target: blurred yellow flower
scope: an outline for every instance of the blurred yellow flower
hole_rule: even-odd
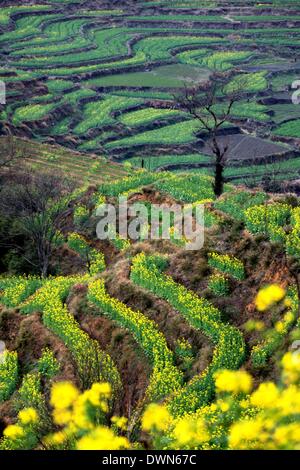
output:
[[[26,408],[20,411],[18,415],[20,422],[24,425],[32,424],[37,422],[38,418],[38,414],[37,412],[34,408],[30,407],[28,408]]]
[[[254,320],[250,319],[252,320],[248,320],[244,325],[245,330],[250,332],[253,331],[260,331],[264,330],[265,326],[265,323],[262,321],[258,320]]]
[[[70,410],[66,409],[54,409],[53,412],[53,419],[55,423],[56,424],[61,426],[64,425],[68,424],[72,419],[72,413]]]
[[[129,444],[128,440],[124,437],[120,437],[115,435],[112,430],[107,427],[103,426],[99,426],[88,434],[80,439],[77,443],[77,450],[116,450],[129,448]]]
[[[261,289],[260,290],[257,295],[255,301],[255,303],[257,310],[261,311],[265,311],[267,310],[275,304],[280,301],[285,297],[285,291],[283,288],[276,284],[272,284],[270,285],[265,287]]]
[[[123,417],[114,416],[111,418],[111,422],[118,428],[122,430],[126,430],[127,420],[128,422],[127,418]]]
[[[218,392],[244,393],[248,393],[251,389],[252,385],[252,378],[246,371],[240,370],[236,371],[226,370],[220,370],[215,375],[215,383],[217,391]]]
[[[222,412],[226,412],[228,411],[230,407],[229,403],[227,403],[227,402],[223,400],[219,400],[217,403],[220,408]]]
[[[204,420],[201,418],[194,419],[188,416],[186,418],[180,419],[173,430],[173,434],[176,440],[176,446],[183,447],[187,446],[192,447],[209,440],[209,435],[206,428]]]
[[[13,440],[24,436],[24,431],[22,427],[18,425],[10,425],[6,427],[3,433],[5,437],[6,437]]]
[[[63,432],[62,431],[58,431],[58,432],[52,434],[46,437],[43,442],[47,445],[53,445],[55,446],[63,444],[66,440],[67,439],[67,435]]]
[[[87,397],[90,402],[95,406],[99,406],[104,410],[102,411],[107,411],[107,406],[106,401],[103,400],[103,398],[106,399],[110,398],[111,394],[111,387],[109,383],[94,383],[91,388],[87,393]]]
[[[169,413],[166,407],[158,404],[153,403],[149,405],[146,409],[142,418],[142,430],[149,431],[153,429],[159,430],[163,431],[167,429],[171,418]]]
[[[265,382],[260,385],[257,390],[252,393],[250,400],[251,404],[258,407],[265,408],[270,408],[274,407],[279,396],[279,391],[275,384],[271,382]]]
[[[300,427],[299,423],[293,423],[278,427],[275,431],[274,436],[275,441],[282,447],[285,448],[293,448],[293,444],[295,444],[299,446],[300,440]]]
[[[292,306],[292,302],[291,299],[287,298],[284,300],[284,303],[285,307],[290,307]]]
[[[284,323],[281,321],[277,321],[279,322],[276,322],[275,327],[275,329],[278,333],[282,333],[284,331],[285,327]]]
[[[79,393],[76,387],[72,383],[68,382],[58,382],[53,384],[51,391],[51,397],[50,402],[53,407],[57,409],[64,409],[70,407],[78,397]]]
[[[231,449],[250,449],[255,447],[256,442],[260,437],[260,433],[262,429],[263,425],[262,421],[249,419],[247,420],[240,421],[232,425],[230,430],[229,437],[229,444]]]
[[[291,352],[291,351],[286,353],[283,357],[281,362],[283,367],[283,378],[286,383],[295,383],[299,381],[300,379],[300,352]]]

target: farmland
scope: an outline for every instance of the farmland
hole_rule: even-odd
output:
[[[65,450],[143,451],[262,450],[300,450],[300,198],[300,2],[296,0],[176,0],[107,1],[103,0],[5,0],[0,7],[0,81],[6,92],[6,102],[0,103],[0,452],[8,450],[56,451]],[[135,219],[136,212],[142,213],[145,220]]]
[[[173,111],[174,102],[184,86],[201,86],[215,74],[223,74],[219,90],[219,112],[227,95],[241,89],[240,101],[228,123],[228,136],[232,132],[230,124],[255,135],[255,126],[258,121],[260,136],[286,144],[286,155],[297,157],[299,150],[296,107],[291,103],[292,83],[297,80],[300,66],[297,57],[300,17],[296,1],[287,6],[274,1],[274,14],[262,4],[259,8],[251,0],[244,9],[231,11],[231,2],[222,2],[222,14],[217,2],[206,2],[194,13],[195,6],[192,1],[171,8],[163,2],[137,2],[133,8],[92,8],[79,2],[50,2],[46,5],[22,6],[9,5],[1,9],[1,26],[3,30],[0,45],[6,51],[0,72],[8,90],[7,107],[1,114],[3,123],[10,121],[17,135],[24,135],[22,128],[26,123],[26,137],[41,136],[46,140],[57,137],[59,142],[76,150],[87,149],[112,160],[123,161],[129,157],[136,163],[138,157],[163,153],[169,155],[173,154],[173,142],[177,146],[177,154],[195,154],[195,165],[198,153],[203,155],[202,142],[194,134],[196,126],[192,124],[185,137],[179,137],[189,125],[184,110]],[[18,90],[32,83],[33,90],[20,101]],[[178,129],[178,135],[174,141],[167,136]],[[271,151],[266,151],[265,160],[278,154]],[[248,160],[256,159],[256,155],[248,149]],[[44,91],[35,95],[34,90],[38,87]],[[245,169],[245,179],[250,173]],[[255,48],[251,41],[255,37]]]

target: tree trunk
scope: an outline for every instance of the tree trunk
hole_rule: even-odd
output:
[[[37,243],[37,251],[38,257],[41,276],[42,278],[46,278],[48,274],[49,264],[51,254],[51,250],[49,244],[43,238],[43,236],[40,236],[40,238]]]
[[[42,267],[41,272],[41,274],[42,278],[46,278],[48,273],[48,260],[45,260]]]
[[[218,197],[222,195],[224,188],[224,178],[223,171],[224,173],[224,168],[223,164],[218,161],[217,160],[215,167],[215,171],[214,188],[213,186],[215,196]]]

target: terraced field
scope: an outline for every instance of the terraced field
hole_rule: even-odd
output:
[[[113,160],[131,159],[132,164],[141,164],[146,167],[159,168],[164,165],[154,163],[155,156],[168,155],[168,161],[186,169],[204,165],[202,155],[206,154],[205,142],[197,134],[197,125],[180,109],[174,110],[177,95],[184,86],[203,86],[209,78],[222,77],[219,93],[220,105],[234,89],[242,87],[241,102],[237,104],[229,120],[226,132],[230,139],[233,132],[249,133],[255,138],[257,134],[266,140],[263,154],[258,157],[251,147],[243,149],[242,161],[233,164],[246,167],[238,170],[240,176],[248,179],[258,163],[282,162],[285,169],[281,172],[284,180],[287,166],[294,171],[299,153],[299,113],[297,105],[292,104],[292,83],[299,77],[300,13],[298,2],[223,1],[201,2],[186,1],[182,3],[139,1],[129,5],[125,2],[109,8],[105,2],[69,1],[58,2],[49,0],[44,5],[6,5],[0,9],[0,51],[2,62],[0,77],[7,86],[7,105],[1,105],[2,134],[9,126],[17,136],[42,137],[44,141],[57,142],[76,150],[88,151]],[[268,143],[270,139],[279,143],[278,149]],[[185,160],[184,155],[194,155]]]
[[[117,164],[92,153],[82,153],[60,146],[41,143],[22,138],[14,138],[14,145],[24,158],[24,165],[34,170],[40,171],[47,170],[52,170],[60,172],[64,175],[69,177],[79,186],[83,186],[89,184],[99,184],[99,182],[114,181],[116,178],[125,177],[129,174],[125,167]],[[3,136],[0,139],[0,146],[7,146],[7,137]]]
[[[42,450],[44,460],[48,450],[179,450],[300,450],[300,197],[300,88],[300,0],[2,0],[0,8],[0,77],[6,88],[6,102],[0,105],[0,451],[4,450]],[[188,110],[179,98],[191,87],[200,101],[215,86],[212,106]],[[223,181],[214,164],[216,138],[227,158]],[[209,124],[222,116],[234,91],[239,91],[239,97],[230,107],[230,113],[218,126],[217,136],[209,131]],[[196,249],[188,229],[195,228],[201,239]],[[141,210],[147,221],[135,217]]]
[[[288,394],[288,402],[272,419],[265,416],[260,404],[248,399],[252,384],[251,373],[261,385],[253,392],[253,397],[263,390],[260,400],[269,400],[270,388],[277,388],[270,380],[278,380],[278,358],[287,362],[293,342],[299,332],[299,300],[291,266],[299,260],[299,206],[284,196],[276,196],[227,185],[222,198],[214,199],[210,177],[197,174],[137,171],[126,177],[117,174],[110,165],[112,181],[105,178],[100,185],[78,191],[70,197],[70,220],[57,245],[56,262],[62,271],[60,275],[43,278],[36,276],[0,276],[0,336],[7,348],[0,366],[0,450],[62,449],[118,449],[143,447],[145,432],[149,433],[146,447],[170,449],[244,449],[242,436],[232,440],[233,426],[242,426],[245,412],[250,423],[263,419],[268,427],[268,447],[282,449],[291,448],[299,442],[298,434],[289,434],[282,445],[272,435],[279,428],[283,433],[290,422],[299,429],[299,411],[289,401],[300,393],[298,383],[287,382],[299,378],[299,368],[292,368],[293,375],[278,387],[278,394]],[[95,208],[106,201],[113,202],[125,194],[129,195],[129,201],[188,203],[192,205],[202,200],[205,205],[206,246],[192,254],[173,240],[158,243],[150,240],[129,241],[119,238],[103,241],[96,240],[84,223],[86,215],[93,221]],[[276,296],[267,304],[258,301],[257,292],[266,280],[275,282]],[[245,432],[248,447],[267,445],[259,436],[254,438],[248,428]],[[197,435],[185,434],[192,429],[197,422]],[[199,430],[201,422],[206,431],[205,440]],[[292,373],[289,362],[283,371]],[[63,266],[67,258],[72,260],[70,266]],[[227,374],[221,383],[218,374]],[[121,417],[122,426],[115,427]],[[72,265],[72,276],[67,272]],[[284,265],[285,259],[293,263]],[[269,401],[267,410],[273,409]]]

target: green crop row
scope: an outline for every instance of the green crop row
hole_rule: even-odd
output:
[[[201,58],[200,64],[214,70],[225,71],[230,69],[234,67],[234,63],[243,61],[250,57],[253,53],[246,51],[223,51],[219,52],[215,52],[208,56]]]
[[[238,259],[234,257],[227,254],[224,255],[213,252],[208,254],[208,265],[213,268],[225,274],[229,275],[238,280],[243,280],[245,276],[244,266],[242,262]]]
[[[169,125],[156,129],[139,133],[135,135],[111,142],[105,144],[105,148],[110,149],[140,145],[171,145],[189,143],[197,140],[195,133],[201,127],[201,123],[192,120],[191,120]]]
[[[139,157],[134,157],[128,160],[133,166],[138,167],[142,167],[142,163],[145,168],[152,171],[160,167],[175,164],[195,164],[199,163],[209,165],[211,162],[211,158],[208,156],[200,154],[195,154],[179,155],[173,154],[175,155],[163,155]]]
[[[245,357],[245,347],[242,335],[236,328],[222,323],[219,310],[211,304],[208,300],[199,298],[198,296],[181,285],[174,282],[172,278],[161,273],[160,270],[164,265],[163,261],[154,257],[146,257],[143,252],[133,259],[131,271],[131,280],[138,285],[149,290],[157,296],[169,302],[175,310],[181,313],[192,327],[200,330],[210,338],[216,346],[211,364],[207,368],[200,376],[195,376],[188,384],[171,396],[168,400],[168,407],[173,415],[180,416],[186,413],[192,412],[210,400],[214,391],[214,373],[221,368],[237,369]]]
[[[293,256],[299,259],[300,259],[300,208],[298,207],[293,209],[292,210],[291,215],[291,219],[290,220],[292,228],[286,239],[286,251],[288,255]]]
[[[280,203],[273,203],[271,204],[266,204],[258,205],[248,208],[245,212],[245,221],[247,229],[254,234],[264,234],[268,236],[272,242],[285,242],[285,233],[284,226],[288,224],[291,214],[291,208],[288,204]]]
[[[41,436],[45,435],[49,431],[50,419],[44,394],[42,388],[42,378],[50,380],[59,372],[59,365],[51,350],[47,348],[42,351],[42,354],[36,365],[36,371],[27,373],[23,378],[21,385],[13,400],[13,405],[16,410],[20,411],[18,415],[17,425],[23,429],[23,433],[15,439],[6,436],[1,438],[0,445],[0,450],[14,450],[19,449],[28,450],[36,447]],[[28,423],[21,419],[22,411],[30,409],[36,410],[38,419]]]
[[[36,11],[40,11],[51,10],[51,9],[52,8],[47,5],[40,5],[36,4],[38,5],[34,5],[26,6],[27,5],[12,6],[0,8],[0,25],[4,25],[4,26],[8,24],[12,16],[17,13],[31,13]]]
[[[72,19],[64,21],[59,20],[49,24],[46,24],[43,30],[43,36],[26,41],[20,41],[15,44],[10,45],[10,48],[14,50],[10,53],[11,57],[26,57],[27,55],[32,56],[36,55],[56,53],[62,52],[71,47],[78,41],[84,41],[85,45],[90,44],[91,43],[79,35],[81,29],[84,24],[86,24],[86,20],[82,19]],[[64,43],[63,41],[72,39],[70,38],[74,38],[72,42],[68,42]]]
[[[138,98],[129,98],[111,95],[99,101],[95,101],[91,103],[86,104],[83,109],[83,118],[81,122],[75,127],[73,131],[77,134],[84,134],[88,130],[100,126],[110,125],[115,123],[115,119],[111,114],[118,111],[138,105],[143,103],[143,100]]]
[[[146,61],[150,61],[165,60],[172,57],[171,52],[173,49],[188,46],[212,44],[223,42],[226,42],[217,37],[185,36],[166,36],[164,37],[151,37],[145,38],[141,40],[135,44],[133,49],[136,54],[144,53]]]
[[[227,277],[222,274],[216,273],[218,274],[214,274],[209,278],[208,287],[215,295],[220,296],[224,296],[228,294],[229,292],[229,283]]]
[[[0,289],[4,291],[0,297],[0,302],[7,307],[11,308],[15,308],[29,296],[42,286],[42,281],[40,278],[32,276],[26,277],[12,276],[5,278],[0,278]]]
[[[127,176],[110,183],[104,183],[99,186],[99,193],[105,196],[112,197],[117,197],[129,191],[139,187],[154,183],[157,180],[163,177],[163,174],[158,174],[142,171],[137,173],[133,176]]]
[[[84,41],[82,45],[75,43],[79,40],[75,37],[75,42],[71,43],[67,46],[73,49],[77,47],[83,47],[94,43],[96,47],[82,52],[64,54],[60,55],[48,55],[46,50],[39,52],[46,55],[36,56],[31,59],[25,58],[16,63],[20,66],[33,67],[57,66],[76,63],[79,64],[88,62],[94,60],[100,60],[112,58],[120,55],[124,56],[128,55],[127,44],[133,33],[128,33],[126,29],[111,28],[113,29],[106,29],[94,32],[91,41],[84,40],[84,38],[80,38]],[[67,49],[62,49],[63,45],[54,46],[50,52],[60,52],[67,51]],[[34,51],[33,55],[37,54],[39,51]]]
[[[276,350],[281,347],[285,338],[293,326],[296,322],[298,314],[299,301],[296,288],[295,286],[288,289],[286,300],[287,299],[291,305],[283,316],[283,318],[275,323],[274,328],[268,331],[267,338],[261,343],[253,347],[251,351],[251,360],[254,367],[262,367],[266,366],[268,360]]]
[[[158,329],[155,323],[147,318],[142,313],[134,311],[121,302],[107,294],[103,280],[97,280],[89,285],[88,299],[100,308],[103,314],[107,315],[121,326],[130,331],[142,348],[152,364],[153,370],[146,393],[146,399],[154,401],[159,400],[180,388],[182,380],[182,375],[174,365],[173,360],[173,354],[168,348],[166,341],[162,333]]]
[[[213,200],[214,196],[211,177],[199,175],[189,175],[187,178],[187,174],[179,175],[170,176],[155,183],[155,185],[158,190],[168,194],[178,200],[185,202],[193,203],[200,202],[204,200]]]
[[[168,109],[164,109],[149,107],[136,111],[124,114],[119,118],[120,122],[125,125],[131,127],[148,124],[156,120],[160,120],[180,116],[185,116],[185,114],[177,110]]]
[[[66,298],[72,286],[77,283],[83,283],[89,280],[89,275],[79,276],[69,277],[58,277],[52,280],[48,280],[43,287],[21,305],[20,308],[23,313],[30,313],[34,311],[43,311],[43,323],[47,327],[62,340],[71,353],[76,364],[80,380],[84,388],[88,387],[94,382],[100,380],[110,382],[115,392],[120,388],[120,379],[119,374],[113,362],[109,356],[101,350],[97,341],[91,340],[87,333],[81,330],[76,320],[68,311],[66,306],[63,302]]]
[[[40,33],[41,24],[53,19],[59,18],[59,15],[53,14],[47,15],[37,15],[27,16],[23,18],[16,20],[16,29],[5,33],[1,35],[0,39],[0,43],[7,42],[12,42],[20,40],[30,36],[33,36]]]
[[[71,233],[68,237],[68,246],[74,251],[80,255],[86,264],[89,272],[91,275],[95,275],[105,270],[106,265],[105,264],[104,254],[100,252],[93,248],[91,248],[83,237],[77,233]]]
[[[253,192],[242,190],[237,190],[226,194],[226,193],[214,203],[214,207],[219,210],[229,215],[233,218],[240,221],[245,221],[245,213],[248,208],[259,205],[263,204],[268,198],[265,192]]]
[[[244,74],[240,74],[236,76],[225,86],[223,91],[227,94],[241,92],[257,92],[262,91],[267,88],[268,84],[267,80],[265,77],[266,73],[265,71],[259,72]]]
[[[12,118],[12,122],[17,125],[25,121],[36,121],[40,120],[44,118],[53,110],[58,106],[58,103],[54,103],[50,104],[30,104],[17,108],[14,113]]]
[[[298,120],[289,121],[282,124],[274,130],[274,134],[280,135],[286,137],[291,137],[300,138],[300,119],[296,119]]]
[[[15,390],[17,385],[18,377],[18,359],[17,352],[3,351],[0,356],[1,360],[0,361],[0,403],[6,400],[8,400],[11,395]]]

